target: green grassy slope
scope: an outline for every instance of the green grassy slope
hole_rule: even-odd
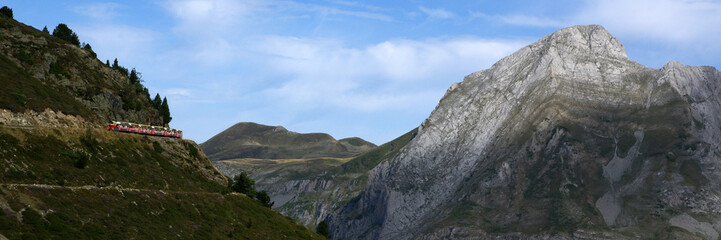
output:
[[[417,128],[414,129],[399,137],[391,141],[362,154],[341,165],[339,169],[335,170],[335,172],[353,173],[365,173],[374,167],[382,161],[392,157],[396,155],[400,149],[404,146],[414,137],[417,132]]]
[[[137,238],[189,238],[214,239],[231,237],[235,239],[317,239],[321,238],[307,228],[243,195],[226,193],[227,178],[221,175],[192,141],[167,138],[151,137],[92,129],[26,128],[12,128],[0,125],[0,162],[5,168],[0,176],[0,235],[13,239],[36,239],[61,238],[85,239],[114,238],[118,239]],[[77,164],[82,160],[86,161],[85,166]]]
[[[288,218],[266,208],[254,200],[240,194],[223,195],[218,193],[196,192],[172,192],[147,190],[99,189],[50,188],[42,186],[9,186],[0,184],[0,204],[5,205],[0,213],[0,234],[12,239],[185,239],[323,239],[303,226]]]
[[[269,126],[253,123],[243,122],[234,125],[201,144],[203,150],[213,161],[220,160],[247,158],[270,159],[288,159],[328,157],[335,158],[345,158],[355,156],[376,146],[359,138],[349,138],[338,141],[329,135],[322,133],[316,133],[302,134],[289,131],[282,127]]]
[[[127,134],[95,129],[66,129],[34,127],[32,130],[0,127],[0,161],[5,168],[4,172],[0,173],[0,183],[43,184],[69,186],[118,186],[129,188],[158,189],[180,191],[198,191],[219,192],[224,189],[227,180],[213,168],[209,160],[200,154],[192,141],[167,138],[150,137],[133,134]],[[81,161],[86,161],[86,165],[83,169],[75,165]],[[196,155],[190,153],[194,147]]]

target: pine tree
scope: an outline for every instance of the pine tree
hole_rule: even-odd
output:
[[[54,30],[52,34],[54,36],[61,39],[73,44],[77,46],[80,46],[80,42],[78,37],[77,34],[72,31],[66,24],[60,23]]]
[[[106,66],[110,67],[110,63],[109,60],[106,59]]]
[[[167,98],[165,97],[164,97],[162,102],[160,111],[163,118],[164,125],[169,123],[172,119],[172,118],[170,115],[169,107],[167,102]]]
[[[94,58],[98,57],[97,56],[97,55],[92,49],[92,48],[89,43],[83,43],[82,48],[89,53],[90,53],[90,55]]]
[[[113,63],[112,68],[115,69],[119,68],[118,60],[116,57]]]
[[[250,179],[247,173],[243,171],[239,174],[235,176],[234,176],[232,185],[231,186],[231,190],[235,192],[242,193],[250,197],[254,197],[256,192],[255,191],[254,184],[255,184],[254,180]]]
[[[139,82],[140,78],[137,71],[133,68],[130,73],[129,78],[131,84],[136,84],[134,83]]]
[[[159,110],[161,109],[162,101],[161,97],[160,97],[159,93],[157,93],[154,99],[153,99],[151,103],[152,103],[153,107],[155,107],[155,109]]]
[[[44,26],[43,30],[41,31],[44,33],[49,35],[50,34],[47,28],[47,26]]]
[[[4,7],[0,8],[0,15],[6,16],[7,17],[13,19],[13,13],[12,9],[7,7],[8,6],[2,6]]]

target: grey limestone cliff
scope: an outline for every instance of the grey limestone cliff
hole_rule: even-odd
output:
[[[589,25],[562,29],[500,60],[489,69],[473,73],[451,86],[436,108],[419,128],[417,136],[390,161],[383,162],[370,172],[368,184],[363,193],[347,204],[341,212],[329,218],[332,236],[338,239],[428,239],[451,238],[468,239],[491,238],[579,238],[602,239],[635,238],[643,236],[717,239],[721,226],[721,186],[717,184],[721,178],[721,143],[721,104],[720,100],[721,74],[713,67],[694,67],[671,61],[660,69],[649,68],[628,59],[623,46],[601,26]],[[688,224],[692,218],[698,224]]]

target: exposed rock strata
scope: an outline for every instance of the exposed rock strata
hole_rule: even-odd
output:
[[[661,69],[651,69],[628,59],[622,45],[602,27],[593,25],[566,28],[553,33],[499,61],[489,69],[470,74],[461,82],[452,86],[429,117],[419,128],[418,134],[393,160],[382,163],[371,171],[368,185],[362,194],[346,205],[343,211],[330,219],[332,236],[339,239],[380,239],[445,238],[455,233],[474,232],[468,238],[548,238],[564,238],[588,236],[592,239],[617,238],[692,236],[696,234],[671,227],[681,214],[689,214],[705,227],[684,229],[698,229],[698,237],[716,236],[721,229],[720,181],[721,153],[721,103],[720,98],[721,74],[713,67],[694,67],[671,61]]]

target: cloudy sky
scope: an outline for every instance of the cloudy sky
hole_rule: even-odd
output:
[[[185,137],[201,143],[237,122],[254,122],[270,125],[280,125],[297,132],[326,132],[338,139],[356,135],[377,144],[385,143],[419,125],[430,113],[448,87],[470,73],[487,68],[499,59],[532,42],[563,27],[582,24],[601,24],[624,44],[630,59],[658,69],[671,59],[691,65],[721,66],[721,2],[688,0],[586,1],[365,1],[326,0],[306,1],[280,0],[188,0],[104,1],[10,0],[0,3],[12,7],[16,19],[41,30],[46,25],[51,31],[59,23],[65,23],[79,35],[81,41],[90,43],[102,61],[117,58],[122,66],[139,70],[152,95],[158,92],[168,98],[173,118],[171,126],[184,130]]]

